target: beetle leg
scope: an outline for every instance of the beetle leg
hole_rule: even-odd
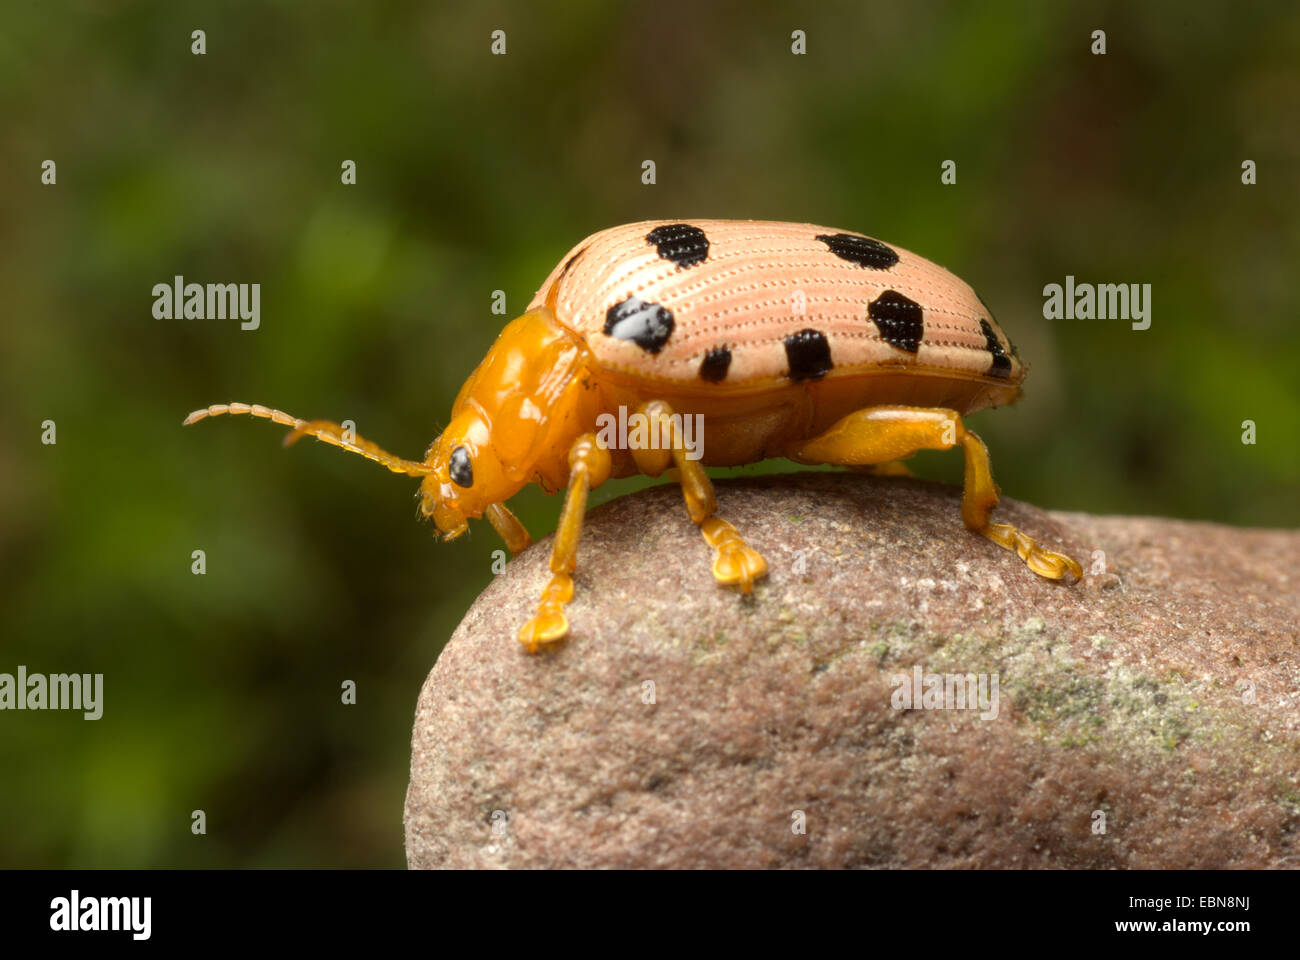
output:
[[[1048,579],[1081,578],[1083,569],[1069,556],[1044,549],[1010,524],[990,522],[991,511],[998,501],[998,489],[992,477],[987,449],[979,437],[965,428],[958,412],[942,408],[894,407],[878,406],[857,411],[841,419],[820,436],[801,444],[790,457],[802,463],[833,463],[852,467],[889,462],[922,449],[950,449],[960,442],[965,452],[965,463],[962,517],[966,527],[1017,553],[1033,572]]]
[[[699,460],[689,459],[671,407],[661,399],[642,404],[638,411],[651,422],[658,421],[658,437],[667,439],[668,451],[676,468],[686,504],[692,520],[699,526],[706,541],[716,551],[712,569],[715,579],[721,584],[738,586],[746,595],[752,592],[754,581],[767,574],[767,564],[761,555],[747,544],[731,524],[716,516],[717,503],[712,484]],[[668,463],[662,449],[658,451],[632,451],[638,467],[645,470],[647,463],[658,466],[654,476]]]
[[[541,645],[557,642],[568,633],[568,622],[562,607],[573,597],[572,574],[576,567],[576,556],[589,489],[602,485],[609,476],[612,465],[609,452],[599,444],[596,435],[591,433],[581,436],[571,447],[569,455],[570,469],[566,497],[555,535],[550,561],[551,578],[543,591],[537,613],[519,632],[519,639],[530,653],[535,653]]]
[[[516,555],[533,543],[527,530],[514,514],[502,503],[488,505],[485,511],[486,516],[498,534],[506,544],[512,555]]]

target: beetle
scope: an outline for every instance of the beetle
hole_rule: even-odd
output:
[[[748,593],[768,569],[762,556],[721,516],[705,466],[735,466],[775,457],[886,474],[907,473],[898,461],[924,449],[963,448],[965,464],[961,517],[967,528],[1018,554],[1032,572],[1050,580],[1079,580],[1083,570],[1072,557],[1045,549],[1012,525],[990,521],[998,496],[985,445],[962,421],[970,413],[1017,400],[1027,368],[981,299],[957,276],[916,254],[858,233],[807,224],[762,221],[696,220],[636,222],[597,232],[571,249],[548,276],[523,315],[508,324],[456,396],[450,422],[419,461],[401,459],[329,421],[307,421],[261,405],[225,403],[192,412],[184,424],[223,414],[248,414],[292,428],[284,443],[310,435],[420,480],[420,510],[448,540],[464,534],[469,518],[486,517],[514,554],[532,541],[505,502],[531,481],[550,494],[567,487],[550,558],[551,577],[519,638],[530,653],[564,638],[569,628],[564,606],[573,598],[577,549],[589,490],[614,477],[658,475],[675,466],[690,517],[714,552],[712,570],[716,581]],[[639,443],[618,444],[596,426],[613,411],[634,411],[650,428]],[[686,441],[683,417],[700,417],[703,444],[694,456]]]

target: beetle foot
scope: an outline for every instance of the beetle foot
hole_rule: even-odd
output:
[[[1002,546],[1018,553],[1031,571],[1045,578],[1055,580],[1067,579],[1067,573],[1072,582],[1082,578],[1082,569],[1079,563],[1069,556],[1042,548],[1033,540],[1009,524],[991,523],[981,531],[985,536]]]
[[[707,518],[701,525],[701,530],[707,542],[717,550],[712,569],[715,579],[723,585],[738,586],[744,594],[752,593],[754,581],[766,575],[768,567],[765,560],[759,553],[747,544],[731,524],[715,516]]]
[[[557,642],[567,635],[570,626],[562,608],[573,596],[573,580],[567,573],[558,573],[553,576],[545,588],[535,616],[529,620],[519,632],[518,637],[528,653],[537,653],[540,646]]]

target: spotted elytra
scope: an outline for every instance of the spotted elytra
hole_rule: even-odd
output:
[[[697,220],[632,223],[598,232],[573,248],[546,279],[525,314],[508,324],[457,395],[450,423],[419,462],[401,459],[327,421],[305,421],[257,404],[216,405],[190,414],[185,424],[220,414],[250,414],[293,428],[286,443],[308,434],[378,462],[395,472],[421,477],[421,510],[448,540],[465,533],[468,519],[486,516],[514,554],[532,543],[527,531],[503,503],[531,481],[550,493],[568,487],[538,612],[518,634],[530,653],[567,635],[577,549],[588,492],[608,479],[677,469],[688,512],[714,551],[713,576],[749,594],[767,563],[717,511],[705,465],[732,466],[774,457],[889,474],[907,472],[895,462],[920,450],[963,447],[966,463],[961,515],[966,527],[1019,554],[1032,572],[1053,581],[1082,576],[1077,561],[1043,548],[1014,527],[989,519],[999,497],[983,441],[963,426],[962,415],[1017,400],[1026,369],[987,308],[966,283],[923,257],[859,234],[806,224],[755,221]],[[657,444],[621,450],[598,429],[598,419],[621,409],[641,414]],[[697,460],[684,441],[680,416],[700,415],[703,441]]]

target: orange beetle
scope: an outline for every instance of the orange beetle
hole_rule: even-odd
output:
[[[535,615],[518,633],[530,653],[565,636],[578,544],[588,491],[609,479],[676,468],[689,513],[714,551],[713,576],[748,593],[766,572],[765,560],[717,513],[714,491],[703,466],[732,466],[780,456],[805,464],[836,464],[884,473],[907,472],[895,462],[923,449],[964,448],[966,463],[961,517],[968,528],[1017,553],[1034,573],[1055,580],[1082,576],[1073,558],[1044,549],[1014,527],[989,520],[998,497],[984,443],[962,425],[962,415],[1016,400],[1027,368],[978,296],[959,278],[924,258],[865,236],[813,225],[755,221],[696,220],[633,223],[596,233],[575,247],[547,278],[524,315],[509,323],[456,397],[450,423],[420,462],[401,459],[327,421],[305,421],[260,405],[217,405],[189,414],[186,425],[219,414],[250,414],[293,428],[286,443],[308,434],[409,475],[421,477],[421,510],[449,540],[465,532],[468,519],[486,516],[514,554],[530,544],[529,534],[503,503],[531,481],[550,493],[568,487],[550,559],[551,575]]]

